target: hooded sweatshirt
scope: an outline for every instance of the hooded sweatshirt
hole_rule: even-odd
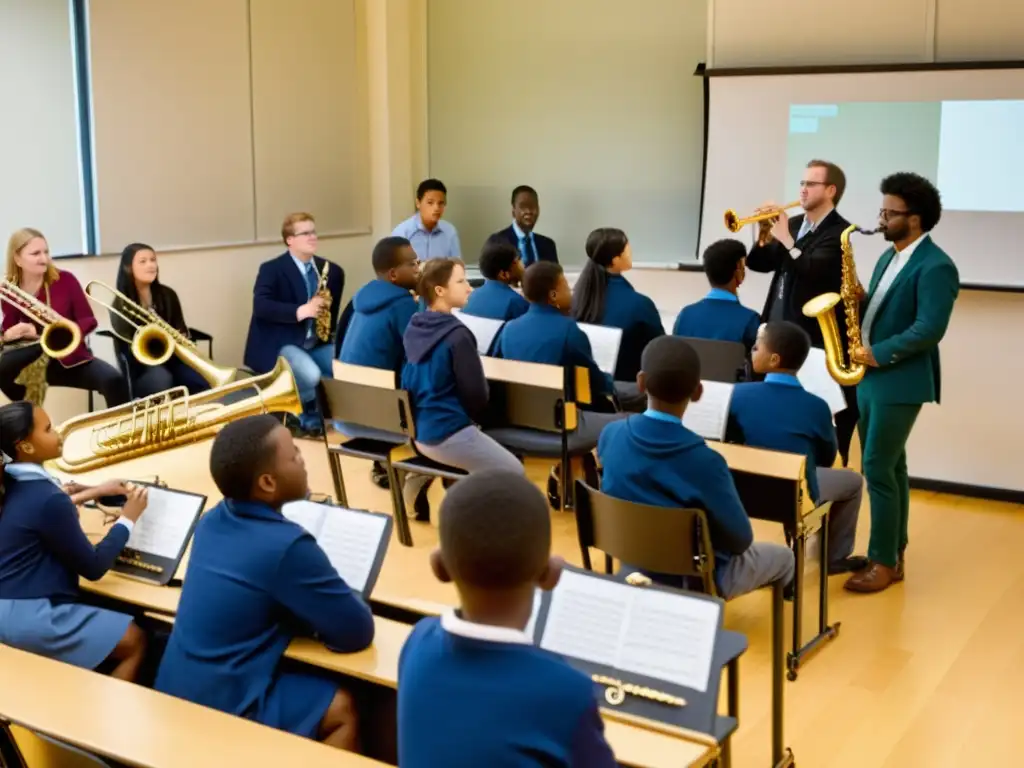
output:
[[[408,391],[416,424],[416,441],[430,445],[436,445],[480,418],[487,405],[489,392],[473,334],[458,318],[450,314],[427,310],[413,315],[404,335],[404,347],[407,360],[402,373],[402,388]]]
[[[597,450],[603,470],[602,491],[610,496],[632,502],[662,507],[703,509],[707,516],[712,546],[715,552],[716,574],[720,573],[732,557],[744,553],[754,540],[750,521],[743,507],[725,459],[705,443],[704,439],[682,425],[680,420],[663,413],[649,411],[605,426],[600,435]],[[673,578],[658,574],[649,574],[654,580],[671,584]]]
[[[353,298],[353,316],[344,337],[339,358],[341,362],[396,371],[400,375],[405,356],[403,344],[403,335],[410,320],[417,309],[417,305],[409,290],[385,280],[375,279],[361,288]]]
[[[521,316],[526,313],[530,305],[526,299],[508,285],[497,280],[487,279],[483,286],[473,291],[463,311],[468,314],[501,321],[508,321]]]

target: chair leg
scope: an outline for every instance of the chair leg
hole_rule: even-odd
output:
[[[784,682],[783,677],[784,655],[784,632],[783,585],[776,581],[772,587],[772,747],[772,764],[774,768],[783,768],[794,765],[793,753],[784,744]]]
[[[340,456],[337,452],[328,450],[329,462],[335,493],[335,497],[340,506],[347,507],[348,503],[347,495],[344,482]]]
[[[801,533],[796,533],[793,540],[793,548],[795,563],[793,605],[792,650],[787,657],[788,679],[792,681],[796,680],[801,658],[802,616],[803,611],[805,539]]]
[[[791,682],[796,679],[798,668],[825,643],[833,639],[838,635],[839,623],[828,625],[828,518],[826,514],[822,519],[820,556],[819,563],[819,606],[818,631],[806,644],[802,643],[802,608],[804,585],[804,557],[806,540],[803,535],[795,537],[793,544],[796,563],[794,606],[793,649],[786,661],[789,669],[788,678]]]
[[[385,468],[387,473],[394,517],[399,543],[405,546],[412,547],[413,541],[409,525],[408,517],[398,473],[388,459],[385,463]]]

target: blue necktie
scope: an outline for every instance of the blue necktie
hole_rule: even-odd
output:
[[[535,262],[537,258],[533,245],[532,232],[527,234],[523,237],[521,250],[523,257],[524,266],[528,266]]]
[[[318,282],[318,277],[313,263],[311,261],[307,266],[305,272],[305,280],[307,288],[307,299],[311,300],[317,292]],[[306,321],[306,335],[307,345],[313,334],[313,318]]]

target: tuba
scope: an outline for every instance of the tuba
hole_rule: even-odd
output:
[[[877,234],[882,229],[866,230],[851,224],[841,233],[842,266],[841,270],[842,278],[840,293],[827,293],[817,296],[804,304],[802,311],[805,316],[817,318],[823,335],[827,369],[834,380],[842,386],[853,386],[859,383],[865,374],[865,365],[851,363],[854,350],[862,345],[860,318],[860,302],[864,295],[864,289],[858,278],[850,238],[854,232],[870,235]],[[837,314],[833,310],[840,301],[844,304],[848,341],[847,358],[844,357],[838,325]]]
[[[327,286],[330,264],[331,263],[325,260],[318,284],[316,295],[324,300],[324,304],[318,313],[315,320],[315,332],[318,339],[322,342],[328,342],[332,336],[331,319],[332,295]]]
[[[236,369],[217,366],[199,354],[194,343],[152,310],[147,309],[115,289],[100,281],[90,281],[84,289],[88,297],[105,308],[113,315],[117,315],[136,329],[132,339],[124,338],[113,329],[121,340],[131,345],[132,354],[140,363],[150,366],[162,365],[173,355],[195,371],[212,387],[221,387],[234,379],[237,373]],[[94,291],[97,287],[105,291],[113,298],[109,303],[96,297]]]
[[[301,414],[302,406],[292,370],[284,358],[279,358],[273,370],[263,375],[238,381],[191,396],[184,387],[175,388],[120,406],[71,418],[56,429],[63,442],[62,456],[54,461],[55,469],[72,474],[92,471],[135,458],[156,453],[212,437],[226,423],[250,416],[275,412]]]
[[[39,342],[43,352],[47,357],[57,360],[65,358],[77,349],[82,340],[81,331],[77,324],[63,317],[48,306],[9,280],[0,281],[0,302],[6,302],[14,307],[36,324],[42,326]]]

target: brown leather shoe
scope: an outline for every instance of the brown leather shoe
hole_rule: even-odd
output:
[[[895,571],[895,575],[893,581],[898,582],[904,581],[905,577],[905,560],[904,553],[900,551]]]
[[[850,591],[865,593],[872,593],[884,590],[899,579],[897,569],[886,566],[873,561],[870,566],[865,570],[855,574],[846,581],[844,588]]]

